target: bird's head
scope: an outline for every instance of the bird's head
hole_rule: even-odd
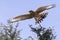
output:
[[[36,13],[32,10],[31,10],[28,12],[32,15],[30,16],[34,16],[35,14]]]
[[[32,10],[30,10],[29,13],[34,13],[34,11]]]

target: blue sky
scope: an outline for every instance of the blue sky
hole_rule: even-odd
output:
[[[56,32],[57,37],[56,40],[59,40],[60,39],[60,32],[59,32],[60,27],[59,27],[60,25],[59,24],[60,24],[59,20],[60,21],[60,12],[59,12],[59,8],[60,8],[59,2],[60,2],[60,0],[0,0],[0,22],[3,22],[4,24],[7,24],[7,21],[9,18],[15,17],[15,16],[22,15],[22,14],[27,14],[27,13],[30,13],[28,12],[29,10],[36,10],[38,7],[45,6],[45,5],[56,4],[56,7],[49,10],[47,10],[48,13],[48,16],[44,19],[44,21],[41,23],[42,25],[43,26],[47,28],[50,26],[51,27],[55,29],[54,31]],[[33,38],[37,38],[35,37],[36,36],[35,33],[33,33],[29,30],[30,28],[29,28],[29,24],[33,24],[34,25],[34,22],[35,22],[34,19],[28,19],[28,20],[21,21],[19,22],[19,28],[24,30],[22,30],[21,35],[22,35],[22,37],[27,38],[28,36],[30,36],[30,35],[33,36]],[[22,26],[20,27],[20,26]],[[29,32],[27,33],[27,32]],[[27,31],[28,30],[28,31]],[[27,35],[27,36],[26,36]]]

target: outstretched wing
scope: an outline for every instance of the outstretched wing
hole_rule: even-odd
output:
[[[21,15],[13,18],[8,21],[10,22],[15,22],[23,20],[32,18],[31,14],[24,14],[26,15]]]
[[[56,6],[53,4],[51,5],[40,7],[35,11],[37,13],[44,12],[42,11],[50,9]]]

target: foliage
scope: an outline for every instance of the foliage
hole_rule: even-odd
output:
[[[54,35],[53,34],[53,29],[49,27],[48,29],[47,29],[43,27],[39,24],[38,28],[32,28],[32,25],[30,25],[30,27],[35,34],[36,32],[38,40],[54,40],[56,36]],[[40,28],[39,29],[39,27],[40,27]]]
[[[17,30],[18,26],[18,23],[15,27],[15,29],[12,24],[8,24],[8,25],[1,24],[0,27],[0,40],[20,40],[20,35],[19,37],[20,31],[21,30]]]
[[[20,34],[20,30],[17,30],[18,26],[18,23],[14,28],[13,25],[11,23],[7,25],[1,24],[0,25],[0,40],[21,40]],[[49,27],[48,29],[45,28],[40,25],[36,28],[33,28],[31,24],[29,27],[31,28],[32,32],[36,33],[37,35],[38,40],[51,40],[56,39],[54,38],[57,36],[53,35],[53,31],[52,28]],[[33,40],[35,39],[31,37],[33,36],[30,36],[26,39],[23,40]]]

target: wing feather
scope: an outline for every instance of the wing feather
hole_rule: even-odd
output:
[[[15,17],[11,19],[10,18],[10,22],[15,22],[23,20],[32,18],[33,17],[29,14],[25,14],[23,15],[22,15]]]
[[[53,4],[52,5],[44,6],[38,8],[35,12],[37,13],[44,12],[42,11],[50,9],[56,6]]]
[[[44,12],[40,13],[37,17],[34,17],[36,22],[37,23],[42,22],[40,21],[44,21],[42,20],[47,16],[48,12]]]

